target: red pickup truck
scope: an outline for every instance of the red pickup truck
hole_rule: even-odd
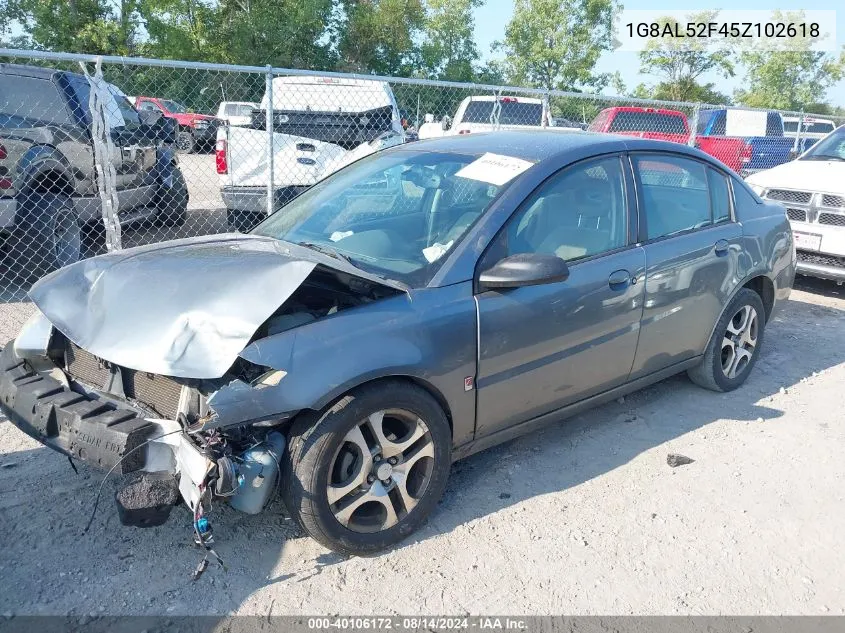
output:
[[[691,135],[687,117],[683,112],[674,110],[626,106],[624,107],[613,107],[602,110],[588,127],[589,131],[613,133],[665,141],[687,144]],[[695,146],[710,155],[720,160],[738,174],[751,157],[751,146],[741,139],[721,136],[695,136]]]
[[[190,153],[199,147],[212,148],[216,140],[217,130],[220,121],[212,116],[188,112],[185,106],[173,100],[144,96],[130,97],[137,110],[151,110],[161,112],[165,117],[173,119],[178,123],[176,142],[177,147],[181,152]]]

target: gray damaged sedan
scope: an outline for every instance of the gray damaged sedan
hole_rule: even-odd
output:
[[[160,524],[180,495],[192,511],[196,535],[207,533],[211,502],[220,499],[245,512],[261,512],[276,489],[305,531],[330,549],[347,554],[371,554],[393,545],[414,531],[434,509],[445,487],[452,461],[685,370],[696,384],[719,392],[735,389],[746,380],[761,352],[766,323],[791,290],[796,260],[792,235],[783,207],[762,200],[722,164],[694,148],[642,139],[536,131],[450,137],[398,147],[359,160],[309,189],[250,233],[195,238],[125,250],[73,264],[42,279],[29,293],[39,312],[1,353],[0,406],[12,422],[45,445],[97,468],[126,475],[134,494],[117,495],[120,519],[135,526]]]

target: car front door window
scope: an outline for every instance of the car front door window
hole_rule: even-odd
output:
[[[619,157],[610,157],[575,165],[554,176],[527,200],[523,208],[511,219],[506,232],[506,254],[539,253],[556,255],[567,261],[574,261],[614,250],[625,245],[627,232],[625,190]]]

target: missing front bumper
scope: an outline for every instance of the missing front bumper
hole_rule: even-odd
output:
[[[157,427],[136,411],[117,408],[112,403],[95,399],[72,390],[56,377],[34,371],[28,362],[18,357],[12,344],[8,344],[0,355],[0,408],[14,425],[43,444],[59,452],[99,468],[124,474],[140,470],[146,463],[146,443]]]

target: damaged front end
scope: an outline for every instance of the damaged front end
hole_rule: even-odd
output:
[[[224,499],[241,512],[260,513],[278,486],[287,425],[301,408],[291,409],[284,392],[286,358],[261,359],[261,365],[238,355],[247,346],[272,337],[287,336],[293,346],[296,328],[402,291],[375,278],[326,264],[321,256],[265,238],[226,236],[183,241],[182,248],[166,245],[134,249],[81,262],[45,277],[30,294],[39,310],[0,355],[0,407],[14,424],[42,443],[66,455],[110,473],[134,474],[116,496],[122,523],[139,526],[159,525],[166,519],[173,501],[181,497],[192,511],[198,541],[203,542],[203,507],[213,498]]]

